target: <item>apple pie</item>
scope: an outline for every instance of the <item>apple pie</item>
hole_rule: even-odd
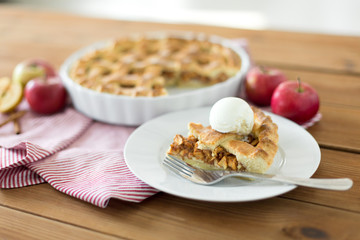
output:
[[[180,158],[189,164],[204,169],[220,169],[264,173],[271,165],[278,149],[278,128],[276,124],[272,122],[271,118],[263,113],[259,108],[252,107],[254,114],[254,125],[250,135],[242,135],[235,133],[221,133],[214,130],[209,126],[206,127],[201,124],[191,122],[188,124],[189,136],[185,137],[181,135],[176,135],[168,151],[169,154]]]
[[[72,80],[84,87],[97,91],[113,94],[131,96],[141,96],[154,97],[168,94],[166,87],[199,87],[212,85],[221,82],[225,81],[236,74],[240,70],[241,64],[241,59],[232,49],[225,47],[220,44],[214,43],[207,40],[185,39],[170,37],[162,39],[150,39],[145,37],[136,40],[127,38],[119,39],[115,41],[110,45],[105,47],[88,53],[76,61],[72,67],[69,74]]]

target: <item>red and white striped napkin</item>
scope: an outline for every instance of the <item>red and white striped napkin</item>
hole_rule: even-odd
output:
[[[0,188],[16,188],[46,182],[59,191],[101,207],[106,207],[111,198],[137,202],[141,202],[159,191],[149,186],[134,176],[132,172],[127,168],[123,155],[123,148],[128,137],[134,129],[126,127],[105,124],[93,121],[71,108],[67,108],[63,112],[49,116],[41,116],[29,111],[20,120],[22,134],[16,136],[13,132],[13,127],[11,123],[0,128]],[[22,104],[21,108],[27,108],[26,104]],[[0,116],[1,122],[5,116]]]

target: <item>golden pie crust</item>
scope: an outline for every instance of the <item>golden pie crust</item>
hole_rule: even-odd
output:
[[[131,96],[141,96],[154,97],[168,94],[166,88],[171,86],[182,87],[198,87],[212,85],[224,81],[233,76],[240,70],[241,64],[241,60],[237,54],[232,50],[219,44],[204,40],[174,38],[172,37],[160,39],[150,39],[143,37],[138,39],[133,39],[125,38],[116,40],[109,46],[90,52],[79,59],[73,64],[69,73],[71,79],[84,87],[97,91],[113,94]]]
[[[271,117],[266,115],[258,108],[252,107],[254,114],[254,125],[251,133],[246,136],[233,133],[221,133],[214,130],[209,126],[206,127],[201,124],[193,123],[189,123],[189,136],[186,138],[180,135],[176,135],[173,142],[168,150],[168,154],[176,156],[191,164],[197,161],[211,166],[215,169],[223,169],[264,173],[271,165],[278,149],[278,128],[276,124],[272,122]]]

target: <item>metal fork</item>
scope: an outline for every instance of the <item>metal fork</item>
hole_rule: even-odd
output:
[[[223,170],[205,170],[197,168],[190,166],[183,161],[171,155],[167,154],[162,164],[176,174],[181,176],[195,183],[205,185],[211,185],[219,182],[226,178],[231,177],[237,176],[254,179],[260,179],[267,180],[289,184],[294,184],[294,185],[310,187],[322,189],[335,190],[346,190],[350,189],[353,183],[352,179],[346,178],[323,179],[307,178],[298,178],[279,175],[267,174],[252,173],[248,172],[242,172]]]

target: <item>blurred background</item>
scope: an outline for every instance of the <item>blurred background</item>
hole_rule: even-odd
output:
[[[129,0],[28,0],[0,0],[0,3],[61,12],[67,12],[86,16],[124,20],[161,22],[172,23],[191,23],[249,29],[264,29],[290,31],[360,36],[360,0],[247,0]]]

